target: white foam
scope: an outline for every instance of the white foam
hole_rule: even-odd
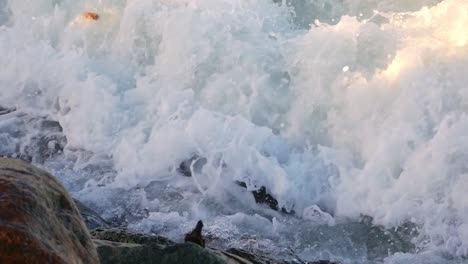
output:
[[[81,149],[93,152],[90,159],[77,159],[75,166],[81,168],[104,157],[111,159],[117,172],[108,188],[144,186],[155,180],[159,181],[177,178],[176,167],[195,153],[208,159],[201,172],[193,174],[194,185],[204,196],[228,202],[227,193],[242,191],[233,188],[233,181],[244,181],[249,191],[264,186],[279,202],[279,206],[307,215],[310,208],[317,205],[336,216],[357,217],[362,213],[374,217],[376,222],[391,227],[410,220],[422,226],[420,244],[427,248],[442,248],[454,255],[466,255],[468,249],[467,170],[464,164],[468,150],[467,128],[468,70],[468,3],[464,0],[446,0],[434,6],[439,1],[382,1],[366,5],[364,1],[321,1],[334,8],[314,13],[300,1],[292,1],[297,11],[302,5],[304,21],[319,19],[317,24],[308,29],[291,17],[290,9],[265,0],[105,1],[10,1],[6,4],[9,12],[0,12],[0,21],[9,21],[0,27],[0,57],[4,61],[0,76],[0,105],[11,106],[60,121],[68,140],[66,153]],[[78,15],[85,10],[100,13],[99,21],[85,20]],[[245,198],[244,204],[257,208],[252,199]],[[398,256],[388,262],[398,264]],[[153,212],[151,219],[160,217]]]

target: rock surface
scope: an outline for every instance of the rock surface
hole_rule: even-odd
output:
[[[88,264],[99,263],[97,253],[92,240],[76,206],[71,198],[62,186],[56,179],[46,172],[19,160],[0,158],[0,263],[84,263]]]
[[[137,263],[141,264],[152,263],[164,264],[175,263],[194,263],[220,264],[223,263],[237,263],[235,262],[229,262],[229,259],[213,250],[203,248],[193,243],[178,244],[166,238],[158,236],[136,233],[120,228],[112,228],[110,229],[98,229],[91,231],[102,264],[113,263]]]
[[[214,254],[211,250],[205,249],[193,243],[176,244],[169,246],[162,246],[155,243],[150,243],[142,245],[138,244],[122,243],[97,240],[95,241],[100,258],[102,264],[148,264],[152,263],[165,264],[217,264],[234,263],[225,258],[221,255]]]
[[[205,240],[202,235],[203,223],[201,220],[199,220],[196,225],[194,229],[190,232],[185,235],[184,241],[187,242],[191,242],[199,245],[203,247],[205,247]]]
[[[8,109],[0,107],[0,156],[16,158],[42,165],[48,159],[54,157],[63,152],[66,144],[67,140],[63,132],[63,129],[59,122],[48,119],[45,117],[40,117],[12,109]]]
[[[267,192],[266,186],[260,186],[260,188],[256,190],[251,191],[256,203],[259,204],[263,204],[267,205],[271,209],[277,211],[281,211],[282,213],[289,214],[295,214],[294,210],[287,210],[284,208],[279,208],[278,202],[271,194]],[[203,167],[207,163],[207,159],[195,154],[190,158],[181,162],[176,170],[183,176],[188,177],[192,177],[192,171],[200,173]],[[241,181],[236,181],[236,183],[239,187],[247,188],[246,183]]]
[[[94,239],[111,241],[112,242],[128,243],[133,244],[147,244],[152,243],[157,244],[163,246],[174,245],[174,242],[166,238],[160,236],[144,234],[131,232],[126,229],[122,228],[112,228],[106,229],[102,228],[99,228],[91,231],[91,233]]]
[[[113,228],[109,229],[98,229],[91,231],[102,264],[109,264],[113,263],[126,264],[144,264],[148,263],[167,264],[206,264],[216,264],[220,263],[229,264],[338,264],[327,260],[312,262],[307,262],[300,260],[294,262],[288,261],[275,260],[268,257],[256,254],[243,250],[232,248],[225,251],[211,248],[204,248],[196,244],[191,242],[180,244],[159,236],[136,233],[120,228]]]
[[[98,228],[110,228],[111,226],[107,221],[103,219],[100,215],[85,205],[81,202],[75,199],[73,199],[76,205],[79,210],[82,217],[88,229],[91,230]]]

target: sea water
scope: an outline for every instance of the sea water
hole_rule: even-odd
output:
[[[162,234],[179,241],[198,219],[203,219],[212,244],[221,248],[240,247],[282,258],[311,260],[332,259],[350,263],[464,263],[468,253],[468,0],[71,0],[0,0],[0,106],[18,110],[0,117],[1,155],[20,156],[33,143],[39,129],[28,121],[18,128],[25,116],[46,118],[60,123],[67,142],[61,154],[52,158],[31,160],[56,174],[75,197],[96,209],[105,217],[136,230]],[[250,192],[263,186],[277,199],[280,207],[295,214],[283,214],[256,203]],[[180,163],[191,159],[191,177],[183,177],[178,169]],[[90,20],[79,15],[84,12],[96,12],[100,19]],[[234,182],[244,182],[245,189]]]

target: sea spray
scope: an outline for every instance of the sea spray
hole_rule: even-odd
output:
[[[461,0],[431,1],[267,1],[198,0],[190,1],[21,1],[0,1],[0,53],[4,66],[0,72],[0,105],[31,115],[43,116],[59,122],[67,139],[63,155],[45,161],[44,166],[55,172],[76,196],[98,208],[106,216],[133,227],[177,237],[186,232],[180,228],[187,219],[203,218],[208,231],[212,231],[224,245],[247,242],[271,252],[288,244],[304,256],[332,256],[351,263],[387,258],[389,264],[408,259],[430,264],[426,254],[457,257],[467,255],[468,246],[465,157],[468,152],[467,123],[468,2]],[[414,247],[402,246],[376,256],[366,251],[369,245],[352,236],[353,232],[364,237],[369,227],[355,226],[362,214],[372,217],[374,225],[396,230],[403,225],[413,225],[417,231],[405,241],[414,242]],[[279,206],[296,212],[296,216],[286,216],[256,204],[250,192],[262,186],[278,200]],[[181,163],[195,156],[206,158],[206,164],[189,178],[181,176],[177,169]],[[316,206],[324,214],[313,220],[301,217]],[[80,16],[85,11],[99,14],[99,20],[83,20]],[[321,216],[333,225],[316,225]],[[7,141],[16,136],[13,132],[2,135]],[[0,116],[2,128],[12,125]],[[235,185],[236,180],[245,182],[245,189]],[[312,241],[322,241],[321,247],[314,246]],[[33,128],[26,132],[33,136],[37,131]]]

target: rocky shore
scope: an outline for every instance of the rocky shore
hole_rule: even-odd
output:
[[[328,260],[321,260],[309,262],[298,259],[292,262],[272,259],[239,249],[220,250],[191,242],[177,243],[165,237],[154,235],[135,233],[123,228],[114,227],[92,210],[70,196],[62,185],[50,174],[24,161],[6,158],[0,158],[0,213],[0,263],[106,263],[155,263],[167,264],[172,263],[211,264],[225,263],[234,264],[287,264],[298,263],[317,264],[336,263]],[[198,234],[202,237],[202,230],[199,226]]]

